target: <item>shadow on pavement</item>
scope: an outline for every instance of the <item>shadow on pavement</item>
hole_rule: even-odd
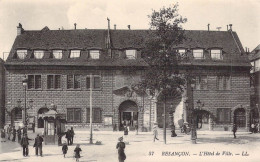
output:
[[[239,144],[254,143],[255,139],[256,141],[257,139],[256,137],[244,136],[239,136],[238,134],[236,139],[235,139],[232,137],[223,137],[207,138],[199,138],[196,140],[200,143],[197,144],[213,143],[219,143],[228,145],[229,144]]]

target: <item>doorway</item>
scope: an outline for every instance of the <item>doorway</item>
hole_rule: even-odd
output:
[[[128,100],[129,101],[124,101],[119,107],[119,120],[120,130],[123,130],[124,125],[125,126],[129,126],[130,130],[134,130],[136,125],[138,125],[138,108],[136,103],[132,101]]]
[[[235,110],[234,115],[234,123],[236,123],[237,127],[241,127],[239,128],[243,127],[246,127],[246,116],[245,109],[241,108],[239,108]]]

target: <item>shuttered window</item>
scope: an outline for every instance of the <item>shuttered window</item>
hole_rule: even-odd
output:
[[[81,108],[68,108],[67,111],[67,121],[70,122],[81,122]]]
[[[61,75],[47,75],[47,89],[60,89],[61,87]]]
[[[195,87],[196,90],[207,90],[208,88],[208,80],[206,75],[201,75],[203,76],[196,76],[196,80]]]
[[[217,111],[217,119],[218,123],[229,123],[231,120],[231,110],[228,108],[218,108]]]
[[[80,82],[81,84],[80,79],[80,75],[67,75],[67,89],[79,89],[80,87]]]
[[[41,89],[42,85],[41,87],[41,75],[28,75],[28,89]]]
[[[96,123],[102,123],[102,109],[100,108],[93,108],[92,111],[93,115],[92,113],[93,117],[92,116],[93,121],[91,122]],[[90,108],[87,108],[87,120],[86,120],[88,124],[90,121]]]
[[[98,75],[93,75],[92,78],[93,79],[92,82],[93,89],[100,89],[101,87],[101,77]],[[86,88],[89,89],[90,89],[90,76],[87,76],[86,79]]]
[[[223,75],[225,76],[217,76],[217,89],[220,90],[231,90],[231,76],[227,76]]]

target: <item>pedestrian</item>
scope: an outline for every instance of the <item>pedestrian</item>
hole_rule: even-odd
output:
[[[14,125],[13,128],[12,132],[13,136],[12,141],[15,142],[16,136],[16,130]]]
[[[257,133],[259,133],[260,131],[260,126],[258,122],[256,127],[257,129]]]
[[[10,123],[7,129],[8,137],[8,139],[9,141],[11,136],[12,130]]]
[[[255,133],[255,124],[253,122],[251,125],[251,132],[254,133]]]
[[[135,134],[138,135],[138,123],[137,122],[133,123],[135,124]]]
[[[1,129],[1,142],[6,142],[5,137],[5,130],[3,129]]]
[[[124,129],[124,138],[126,142],[128,138],[127,139],[129,129],[128,128],[125,124]]]
[[[157,126],[155,125],[154,124],[153,131],[153,138],[154,136],[153,140],[155,143],[155,139],[158,140],[160,139],[157,138],[158,134]]]
[[[71,146],[73,143],[73,141],[75,133],[73,129],[73,128],[72,126],[70,131],[71,141]]]
[[[22,142],[21,141],[21,136],[22,134],[20,126],[19,125],[17,132],[18,139],[18,143]]]
[[[33,134],[34,132],[35,134],[35,123],[32,123]]]
[[[66,142],[64,142],[62,147],[62,151],[65,159],[65,155],[66,155],[68,150],[68,146]]]
[[[67,142],[69,146],[70,145],[71,139],[71,134],[69,129],[68,129],[65,135],[65,138],[67,138]]]
[[[28,150],[29,140],[27,134],[25,134],[27,133],[23,134],[23,136],[21,140],[21,143],[20,143],[23,148],[23,156],[28,156],[29,152],[28,154]]]
[[[8,125],[5,125],[4,127],[5,133],[5,137],[8,137]]]
[[[23,129],[23,134],[27,134],[27,126],[24,126]]]
[[[119,141],[116,146],[116,148],[118,151],[118,158],[119,162],[124,162],[124,161],[126,158],[125,152],[124,151],[125,147],[125,143],[123,141],[123,137],[121,137],[117,140]]]
[[[81,150],[82,151],[79,144],[77,144],[75,149],[74,150],[76,161],[77,162],[79,162],[80,154]]]
[[[235,124],[233,124],[233,129],[232,129],[234,137],[235,139],[236,137],[237,125]]]
[[[42,155],[42,145],[43,139],[41,136],[40,137],[38,133],[36,139],[35,137],[35,142],[33,146],[35,147],[35,153],[37,157],[38,155],[38,150],[40,154],[41,157]]]

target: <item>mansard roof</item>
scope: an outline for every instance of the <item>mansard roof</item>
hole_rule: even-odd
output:
[[[5,65],[64,65],[93,66],[148,66],[142,58],[135,59],[133,60],[121,58],[112,58],[108,56],[106,46],[108,31],[105,29],[88,29],[66,30],[50,30],[45,27],[45,30],[40,30],[34,31],[24,30],[22,34],[17,36],[14,43]],[[230,31],[211,31],[187,30],[184,33],[187,39],[182,43],[178,45],[173,45],[174,48],[185,48],[189,50],[196,48],[202,48],[209,51],[212,48],[218,48],[222,50],[224,55],[226,55],[225,60],[194,60],[194,65],[201,65],[232,66],[250,66],[248,58],[245,53],[236,32]],[[125,49],[133,49],[142,50],[145,46],[145,41],[149,34],[153,30],[110,30],[112,54],[116,53]],[[82,58],[76,59],[69,59],[68,57],[64,57],[60,60],[56,59],[51,59],[45,56],[43,59],[35,59],[27,58],[22,60],[13,58],[17,49],[28,49],[28,51],[32,51],[36,49],[42,49],[46,51],[44,55],[48,55],[54,49],[61,49],[68,53],[72,49],[82,49]],[[98,60],[91,60],[86,57],[88,49],[102,49],[102,55],[106,55]]]

